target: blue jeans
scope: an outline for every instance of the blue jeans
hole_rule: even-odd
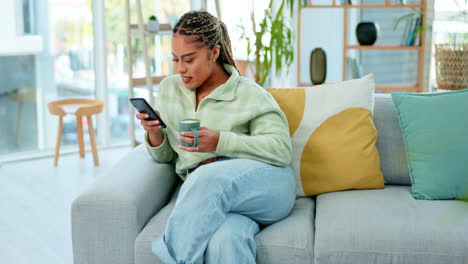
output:
[[[256,247],[254,236],[259,230],[259,224],[265,225],[274,223],[288,216],[294,204],[296,189],[294,174],[290,167],[279,167],[249,159],[223,159],[200,167],[188,175],[180,190],[175,206],[168,220],[164,234],[153,241],[152,248],[153,253],[159,257],[162,262],[167,264],[236,263],[255,263]]]

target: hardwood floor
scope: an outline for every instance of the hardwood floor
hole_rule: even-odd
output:
[[[87,150],[85,159],[80,159],[78,153],[74,153],[60,156],[58,168],[53,167],[53,158],[42,159],[10,163],[0,165],[0,264],[69,264],[73,263],[72,257],[70,211],[72,202],[86,186],[94,182],[96,178],[106,173],[131,147],[103,150],[99,150],[100,166],[94,167],[91,153]]]

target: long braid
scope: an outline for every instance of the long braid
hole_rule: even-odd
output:
[[[238,70],[235,64],[231,47],[231,43],[226,26],[222,21],[220,21],[220,25],[222,30],[223,38],[221,38],[221,43],[220,48],[221,46],[221,52],[220,56],[222,57],[222,61],[231,65],[232,65]]]
[[[182,16],[173,29],[173,33],[177,33],[183,35],[193,36],[192,40],[195,42],[201,42],[211,50],[218,44],[220,47],[220,55],[217,60],[223,63],[229,64],[233,66],[238,70],[235,64],[232,53],[231,44],[226,25],[216,17],[205,11],[190,11]]]

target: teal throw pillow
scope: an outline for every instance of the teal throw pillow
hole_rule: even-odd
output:
[[[439,199],[468,199],[468,89],[451,92],[418,94],[410,93],[392,93],[392,98],[396,108],[404,140],[410,175],[412,183],[412,194],[414,198],[430,200]]]

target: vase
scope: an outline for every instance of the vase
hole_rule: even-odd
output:
[[[147,31],[153,33],[158,33],[159,31],[159,24],[158,20],[148,20],[147,27]]]
[[[315,85],[324,83],[326,76],[327,60],[325,51],[321,48],[316,48],[311,52],[310,59],[310,76],[311,82]]]
[[[377,39],[379,31],[379,25],[373,22],[362,22],[357,25],[356,30],[356,36],[358,41],[360,45],[373,45]]]

